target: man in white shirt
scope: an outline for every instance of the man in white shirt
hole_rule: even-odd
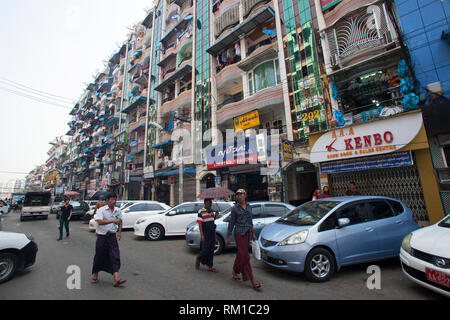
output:
[[[113,274],[114,278],[113,286],[117,287],[126,282],[126,280],[120,279],[118,274],[120,267],[120,253],[117,240],[121,240],[122,220],[122,214],[120,209],[115,206],[117,200],[117,196],[111,192],[106,198],[106,205],[97,210],[94,218],[98,224],[97,233],[96,249],[92,272],[93,275],[91,283],[98,283],[98,271],[104,271]]]

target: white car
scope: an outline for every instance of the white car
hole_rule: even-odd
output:
[[[0,200],[0,216],[2,213],[5,214],[9,212],[9,205],[5,202],[2,200]]]
[[[198,211],[204,207],[204,201],[198,201],[196,202],[189,202],[183,203],[171,209],[164,212],[137,220],[134,226],[134,234],[138,236],[144,236],[148,240],[159,240],[166,236],[170,236],[185,235],[186,227],[198,218]],[[213,211],[223,211],[234,205],[234,202],[214,201],[212,207]]]
[[[37,245],[34,241],[33,237],[25,234],[0,231],[0,283],[6,282],[12,278],[17,270],[26,268],[34,264],[35,262],[38,249]]]
[[[442,220],[434,225],[419,229],[407,235],[403,241],[400,253],[400,259],[404,273],[413,281],[429,289],[442,294],[450,298],[450,214]]]
[[[134,227],[136,221],[141,218],[157,214],[165,211],[172,208],[164,203],[154,201],[140,201],[125,207],[125,209],[121,208],[123,225],[122,226],[123,229],[132,228]],[[98,223],[92,218],[89,223],[89,230],[93,231],[97,229]]]

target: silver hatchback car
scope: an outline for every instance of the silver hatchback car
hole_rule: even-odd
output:
[[[305,203],[267,227],[261,233],[259,239],[262,260],[267,264],[280,269],[298,272],[303,272],[310,281],[318,282],[327,281],[341,266],[383,259],[398,256],[403,238],[408,234],[418,228],[410,209],[400,201],[392,198],[372,196],[354,196],[329,198]]]

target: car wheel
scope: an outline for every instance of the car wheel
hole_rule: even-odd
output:
[[[148,240],[154,241],[161,240],[164,236],[164,229],[161,225],[157,224],[152,224],[148,226],[145,231],[145,238]]]
[[[225,246],[224,241],[221,236],[217,235],[214,249],[214,255],[218,256],[219,255],[222,253]]]
[[[12,253],[0,253],[0,283],[6,282],[12,278],[17,268],[18,263],[19,261],[18,256]]]
[[[333,274],[335,270],[335,263],[334,258],[331,253],[327,250],[323,248],[316,248],[311,251],[308,255],[305,264],[305,275],[309,281],[316,282],[324,282],[329,280]]]

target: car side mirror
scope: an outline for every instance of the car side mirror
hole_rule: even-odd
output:
[[[339,218],[338,221],[338,228],[342,228],[350,224],[350,219],[348,218]]]
[[[230,217],[226,217],[223,221],[228,223],[230,221]]]
[[[176,211],[171,211],[167,213],[168,216],[172,216],[176,215]]]

